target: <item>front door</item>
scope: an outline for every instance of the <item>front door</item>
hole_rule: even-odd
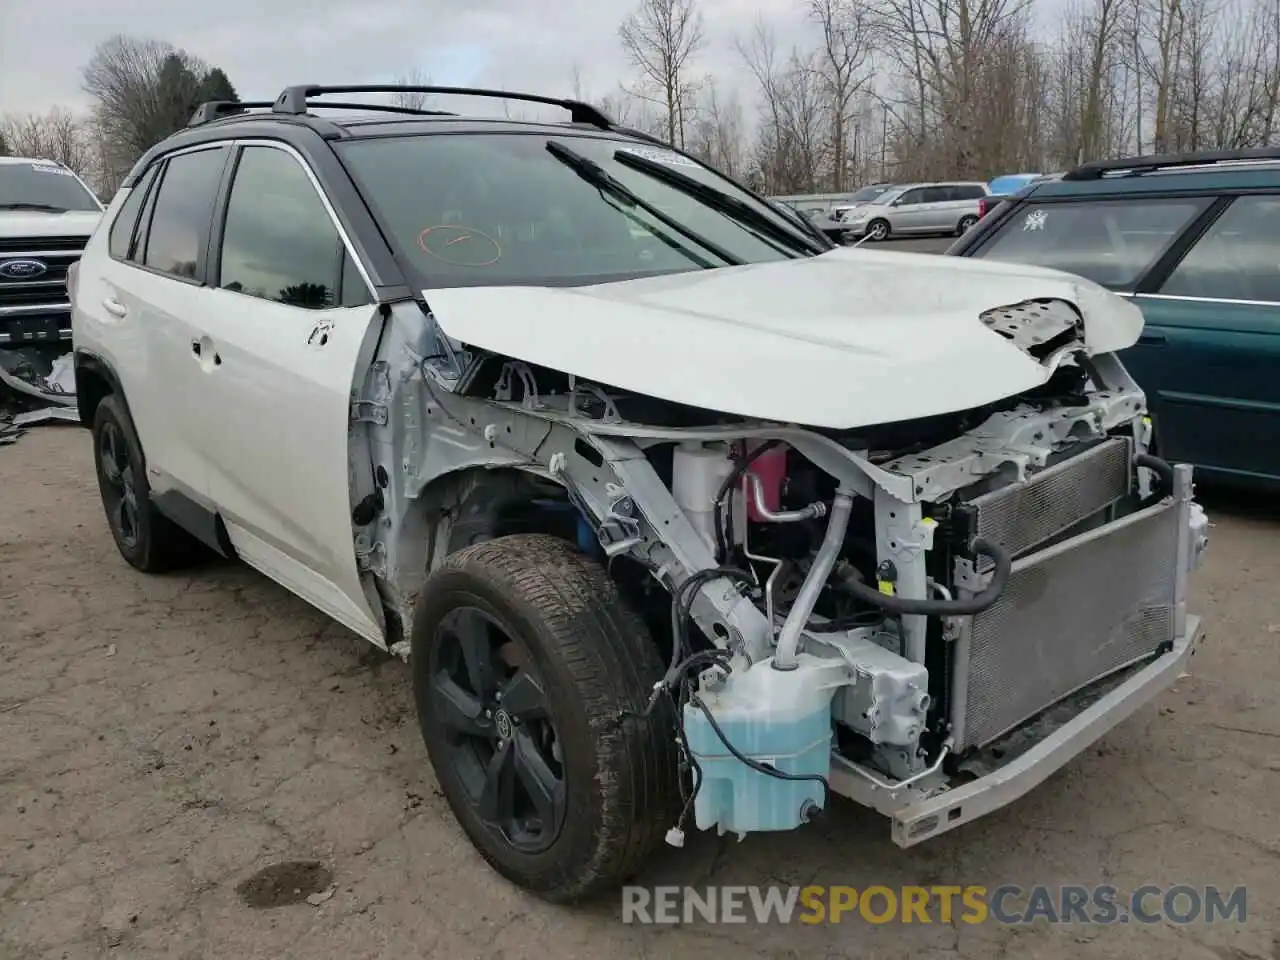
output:
[[[1148,394],[1159,451],[1166,459],[1191,463],[1204,471],[1247,478],[1280,478],[1280,234],[1274,225],[1280,221],[1280,195],[1238,197],[1216,220],[1177,265],[1156,292],[1136,295],[1147,322],[1138,345],[1122,354],[1123,361]]]
[[[892,232],[898,234],[906,234],[918,232],[922,229],[922,221],[927,212],[925,208],[925,188],[913,188],[904,192],[895,203],[891,211]]]
[[[361,635],[379,642],[382,638],[381,618],[369,598],[354,554],[348,437],[351,397],[357,369],[363,370],[376,333],[374,298],[309,172],[296,154],[275,145],[242,145],[227,198],[225,218],[216,236],[198,341],[200,367],[218,389],[204,435],[211,493],[239,555]]]

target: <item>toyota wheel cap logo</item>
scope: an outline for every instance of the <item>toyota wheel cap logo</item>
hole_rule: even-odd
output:
[[[14,259],[0,262],[0,277],[15,280],[31,279],[45,274],[49,268],[43,261],[32,259]]]

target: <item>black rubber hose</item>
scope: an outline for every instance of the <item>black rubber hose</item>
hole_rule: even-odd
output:
[[[725,479],[717,493],[713,507],[716,541],[716,560],[718,564],[727,560],[728,544],[732,537],[732,515],[726,518],[724,510],[725,499],[753,462],[760,456],[781,443],[777,438],[765,442],[745,456]]]
[[[685,646],[685,624],[690,615],[690,609],[697,591],[702,585],[720,578],[727,578],[741,582],[752,583],[752,577],[746,570],[727,566],[704,569],[693,573],[676,588],[672,594],[673,625],[672,650],[667,674],[664,679],[664,686],[669,686],[678,675]]]
[[[1159,475],[1161,482],[1163,495],[1172,495],[1175,485],[1175,476],[1173,467],[1166,461],[1149,453],[1140,453],[1134,459],[1135,464],[1140,467],[1144,467]]]
[[[972,543],[972,552],[991,559],[995,566],[991,579],[982,591],[971,598],[953,599],[904,598],[885,594],[867,585],[856,570],[842,581],[841,586],[864,603],[890,614],[905,615],[958,616],[979,613],[991,607],[997,600],[1006,586],[1011,572],[1012,563],[1009,553],[1002,547],[977,537]]]

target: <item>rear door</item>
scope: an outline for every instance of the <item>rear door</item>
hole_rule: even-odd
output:
[[[279,143],[241,143],[210,256],[208,308],[202,315],[199,376],[214,386],[215,400],[204,432],[212,495],[239,556],[360,634],[378,642],[382,636],[381,619],[368,599],[354,553],[348,441],[352,394],[358,369],[364,371],[377,332],[375,299],[338,220],[302,157]]]
[[[1168,459],[1196,464],[1197,468],[1245,478],[1280,478],[1280,228],[1280,194],[1236,197],[1152,291],[1136,294],[1147,321],[1140,345],[1123,356],[1130,370],[1148,391],[1159,450]]]
[[[203,281],[208,237],[215,196],[231,149],[224,143],[174,154],[141,179],[126,202],[124,214],[132,214],[135,196],[141,207],[136,229],[125,230],[130,218],[122,214],[120,232],[112,231],[101,277],[86,283],[82,298],[102,323],[115,328],[113,356],[147,460],[150,486],[158,494],[174,488],[197,502],[207,503],[208,480],[202,430],[210,399],[196,373],[190,349],[206,292]]]

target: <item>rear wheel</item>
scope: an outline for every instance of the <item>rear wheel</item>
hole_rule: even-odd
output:
[[[663,666],[642,622],[627,606],[602,567],[559,538],[530,533],[477,543],[452,555],[426,580],[411,633],[414,692],[422,735],[442,790],[464,831],[488,863],[509,880],[555,902],[574,902],[617,886],[635,873],[678,814],[676,770],[670,712],[660,710],[650,719],[638,717]]]
[[[179,566],[191,559],[199,549],[196,542],[157,510],[151,499],[141,446],[131,420],[119,399],[114,395],[108,395],[100,401],[95,411],[92,430],[98,486],[111,533],[119,552],[129,564],[144,572],[163,572]]]
[[[876,219],[867,225],[866,235],[870,241],[883,241],[889,236],[890,230],[888,222],[882,219]]]
[[[959,220],[956,231],[956,235],[961,236],[968,232],[978,221],[978,217],[971,215],[966,215]]]

